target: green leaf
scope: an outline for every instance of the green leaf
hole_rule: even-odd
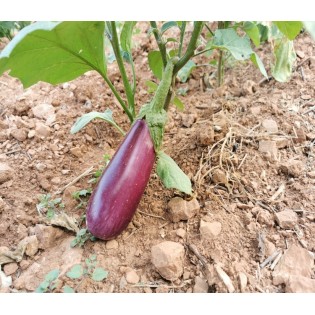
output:
[[[260,33],[258,28],[256,24],[252,22],[248,21],[246,21],[243,26],[244,30],[249,37],[253,42],[256,47],[258,47],[260,44]]]
[[[92,274],[92,280],[96,281],[100,282],[98,281],[103,281],[104,279],[108,277],[108,271],[107,271],[100,267],[96,267],[98,268],[95,268]]]
[[[160,31],[161,35],[169,29],[173,27],[178,27],[178,23],[174,21],[168,21],[170,22],[165,22],[162,26]]]
[[[269,28],[267,26],[260,23],[258,23],[257,26],[258,29],[260,34],[260,43],[262,43],[268,40],[269,34]]]
[[[176,42],[177,44],[178,40],[175,38],[169,37],[171,38],[167,38],[166,41],[166,43],[171,42]]]
[[[160,51],[150,51],[148,55],[149,66],[153,73],[157,78],[161,80],[162,79],[163,69],[163,64],[162,57]]]
[[[120,38],[120,43],[123,50],[129,53],[131,53],[131,38],[133,33],[133,29],[137,22],[133,21],[128,21],[124,23],[121,33]]]
[[[75,293],[75,290],[74,289],[67,285],[66,284],[63,288],[63,293]]]
[[[43,281],[35,290],[34,292],[37,293],[42,293],[46,292],[50,284],[50,282],[48,281]]]
[[[249,38],[247,36],[243,37],[239,36],[234,29],[217,29],[213,41],[213,48],[216,48],[229,51],[233,56],[237,60],[244,60],[249,59],[253,52],[251,47]]]
[[[280,31],[290,40],[293,40],[300,32],[303,26],[302,22],[298,21],[274,21],[273,23],[277,26]]]
[[[268,77],[268,75],[264,66],[261,60],[257,54],[256,53],[252,53],[250,57],[251,60],[255,65],[261,72],[267,79]]]
[[[81,264],[77,264],[73,266],[70,271],[66,274],[69,278],[73,279],[77,279],[81,277],[83,274],[84,270],[82,265]]]
[[[109,109],[105,109],[107,110],[103,113],[97,112],[92,112],[85,114],[79,118],[77,120],[73,126],[71,128],[71,134],[73,134],[79,131],[84,127],[92,120],[96,118],[102,119],[107,122],[114,126],[117,129],[124,135],[125,134],[123,130],[117,125],[113,119],[112,115],[112,111]]]
[[[173,102],[177,108],[181,111],[185,110],[184,109],[184,105],[180,99],[176,96],[175,96],[173,100]]]
[[[92,70],[97,70],[102,76],[106,75],[106,64],[104,50],[104,22],[90,22],[86,21],[78,22],[72,21],[70,22],[37,22],[30,25],[21,30],[5,48],[0,55],[0,74],[6,70],[11,70],[9,75],[19,78],[22,82],[25,88],[39,81],[44,81],[52,84],[56,84],[72,80],[86,72]]]
[[[59,269],[55,269],[51,271],[45,276],[45,279],[46,281],[51,282],[57,279],[59,275]]]
[[[157,90],[158,86],[155,82],[148,80],[144,83],[148,86],[148,93],[153,93]]]
[[[172,158],[163,152],[158,152],[157,172],[163,183],[166,188],[174,188],[187,194],[192,195],[192,188],[190,180],[187,175],[183,172]]]
[[[312,36],[313,40],[315,40],[315,22],[313,21],[304,21],[303,23],[305,28],[308,33]]]
[[[285,38],[281,39],[283,40],[279,40],[275,41],[274,51],[275,57],[275,64],[272,68],[272,74],[275,79],[280,82],[287,82],[289,79],[292,73],[292,69],[296,56],[294,49],[293,42]]]
[[[186,82],[193,69],[197,66],[196,65],[192,60],[189,60],[180,70],[177,75],[179,78],[181,82]]]

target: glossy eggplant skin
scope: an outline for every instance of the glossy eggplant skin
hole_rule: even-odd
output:
[[[137,208],[149,180],[150,176],[156,157],[153,144],[148,127],[145,121],[141,119],[136,121],[115,153],[102,175],[89,200],[86,215],[86,221],[88,230],[96,237],[105,240],[113,239],[119,235],[127,226],[131,220]]]

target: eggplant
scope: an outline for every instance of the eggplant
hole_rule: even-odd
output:
[[[100,239],[109,240],[118,236],[129,224],[138,206],[145,189],[148,183],[150,176],[156,157],[154,147],[146,121],[141,118],[135,122],[105,169],[89,200],[86,215],[86,220],[87,228],[91,234]]]

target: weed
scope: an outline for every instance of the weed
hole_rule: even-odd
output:
[[[85,242],[89,240],[94,241],[95,239],[95,237],[86,229],[80,229],[77,233],[76,237],[72,241],[70,245],[73,247],[77,246],[82,247],[85,243]]]
[[[53,291],[56,287],[57,283],[57,279],[59,275],[60,272],[59,269],[55,269],[51,271],[45,276],[43,283],[42,281],[40,284],[35,290],[36,293],[48,293]]]
[[[44,213],[45,213],[47,218],[50,219],[54,217],[56,212],[58,208],[64,208],[64,204],[62,202],[62,198],[58,198],[52,199],[51,194],[44,194],[46,195],[41,195],[39,198],[40,203],[36,205],[38,211],[41,215]]]

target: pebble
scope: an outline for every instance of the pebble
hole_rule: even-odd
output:
[[[298,178],[303,172],[304,170],[304,164],[302,161],[298,160],[290,160],[288,161],[280,164],[279,168],[280,172],[284,173],[286,175]]]
[[[250,112],[254,115],[260,115],[261,111],[261,107],[259,106],[255,106],[250,108]]]
[[[284,229],[294,229],[298,222],[298,218],[296,213],[294,211],[290,210],[286,210],[279,212],[275,213],[275,218],[280,227]]]
[[[35,164],[35,169],[40,172],[42,172],[47,168],[46,164],[40,162]]]
[[[78,158],[80,158],[84,155],[83,154],[80,148],[79,147],[75,147],[70,149],[71,154],[72,154]]]
[[[167,280],[173,281],[179,278],[183,273],[183,263],[185,252],[184,246],[178,243],[170,241],[166,241],[156,245],[151,248],[151,260],[153,264],[161,276]]]
[[[130,284],[135,284],[139,282],[140,278],[136,272],[135,270],[131,269],[126,272],[125,277],[126,281]]]
[[[50,226],[48,226],[41,224],[37,224],[34,229],[34,233],[36,236],[38,240],[38,248],[41,249],[47,249],[52,247],[57,243],[55,242],[63,236],[65,236],[65,232],[61,229]]]
[[[14,172],[12,168],[7,165],[8,164],[2,163],[0,161],[0,184],[2,184],[12,179],[13,177]]]
[[[34,138],[34,137],[36,133],[36,131],[34,130],[30,130],[28,133],[28,137],[29,139]]]
[[[114,239],[112,240],[107,241],[105,246],[107,250],[112,249],[118,249],[119,244],[117,240]]]
[[[272,119],[266,119],[262,121],[262,126],[267,132],[272,133],[277,133],[278,131],[278,126],[276,121]]]
[[[301,277],[311,278],[313,274],[314,260],[307,250],[294,244],[292,244],[286,252],[282,256],[273,273],[273,284],[278,285],[284,283],[288,283],[289,277],[293,276],[297,276]]]
[[[176,235],[182,238],[183,239],[185,239],[186,235],[186,233],[185,229],[181,228],[180,228],[176,230]]]
[[[311,279],[306,277],[300,276],[290,276],[286,282],[285,285],[286,285],[285,290],[286,293],[314,293],[315,291],[315,279]]]
[[[13,262],[11,263],[5,264],[3,268],[3,270],[6,276],[8,276],[14,274],[18,269],[19,268],[17,263]]]
[[[50,104],[42,103],[44,104],[40,104],[32,108],[32,111],[35,117],[41,119],[46,119],[44,120],[50,119],[55,116],[55,107]]]
[[[182,125],[185,127],[190,128],[192,126],[196,119],[196,115],[194,114],[182,114]]]
[[[206,280],[198,276],[195,279],[195,283],[193,289],[193,293],[208,293],[209,286]]]
[[[183,220],[188,220],[194,216],[195,216],[198,211],[200,208],[200,206],[198,202],[195,198],[189,201],[187,201],[179,197],[175,197],[170,200],[168,204],[169,214],[171,221],[175,223],[180,221]]]
[[[228,186],[228,181],[226,175],[224,171],[220,169],[215,169],[212,174],[212,180],[214,184],[225,184],[223,185]]]
[[[217,237],[221,232],[222,228],[222,224],[219,222],[213,221],[215,222],[206,222],[202,220],[200,222],[200,233],[202,238],[209,239],[213,239]]]
[[[261,224],[265,224],[265,225],[270,227],[273,226],[273,218],[271,214],[266,210],[260,210],[257,215],[257,221]]]
[[[238,276],[240,285],[240,290],[243,294],[244,293],[247,285],[248,280],[246,274],[242,272],[239,272]]]
[[[39,243],[37,238],[36,235],[34,235],[26,237],[27,241],[27,245],[25,250],[25,254],[30,257],[36,256],[35,255],[38,251],[39,247]]]
[[[51,130],[48,126],[41,122],[36,122],[35,131],[35,135],[40,138],[45,138],[49,136],[51,132]]]
[[[278,153],[276,141],[264,140],[260,140],[259,143],[259,151],[263,153],[269,153],[271,157],[273,160],[277,160],[277,157]]]
[[[27,133],[25,129],[14,129],[10,131],[11,136],[17,140],[22,142],[26,140],[27,138]]]
[[[312,178],[310,179],[315,179],[315,171],[312,171],[307,173],[308,177]]]

